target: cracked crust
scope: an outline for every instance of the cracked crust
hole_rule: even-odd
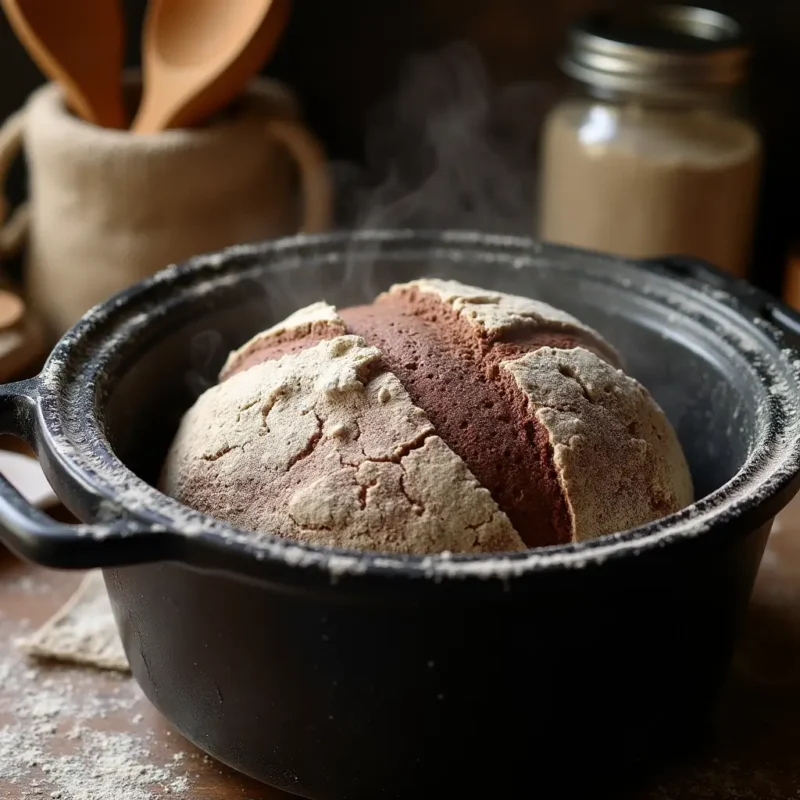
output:
[[[395,286],[370,305],[338,311],[326,303],[315,303],[255,337],[229,356],[217,386],[205,393],[183,419],[162,473],[162,489],[182,502],[245,529],[320,545],[399,553],[498,552],[583,540],[633,527],[674,512],[692,502],[691,477],[673,429],[645,389],[618,370],[619,356],[598,334],[569,315],[540,302],[470,287],[453,281],[421,280]]]
[[[642,385],[583,348],[563,349],[544,347],[512,361],[504,361],[500,367],[510,373],[536,410],[536,417],[548,431],[556,465],[572,517],[574,540],[579,541],[627,529],[663,517],[692,503],[693,492],[690,473],[677,437],[662,411]]]
[[[512,377],[498,368],[499,363],[543,346],[573,346],[581,341],[563,333],[529,331],[511,341],[489,340],[435,296],[411,290],[400,295],[395,293],[367,306],[343,309],[341,314],[349,330],[382,349],[384,365],[396,375],[417,407],[423,408],[439,436],[461,457],[477,480],[488,490],[526,544],[530,547],[569,542],[572,538],[571,519],[553,463],[547,432],[536,420],[524,394],[517,387]]]
[[[435,433],[425,413],[414,405],[398,379],[380,366],[381,351],[356,336],[343,335],[245,369],[205,392],[185,415],[165,463],[161,484],[164,491],[185,504],[255,532],[279,535],[309,543],[398,553],[483,552],[525,549],[522,541],[486,489],[481,487],[460,458]]]
[[[524,545],[485,489],[480,488],[461,460],[436,435],[430,435],[396,461],[362,461],[357,467],[344,465],[313,481],[292,496],[287,512],[301,533],[297,538],[320,545],[419,554],[447,551],[455,553],[490,552],[525,549]]]

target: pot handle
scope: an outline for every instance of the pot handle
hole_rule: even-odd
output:
[[[28,502],[6,478],[0,475],[0,541],[19,556],[47,567],[77,569],[130,565],[177,558],[181,538],[163,528],[144,525],[134,521],[118,521],[108,524],[86,524],[70,525],[58,522]],[[36,448],[38,405],[38,378],[0,385],[0,434],[11,434]]]

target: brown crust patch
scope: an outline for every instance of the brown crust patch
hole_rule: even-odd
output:
[[[529,548],[572,541],[572,521],[555,468],[547,431],[536,419],[526,397],[509,374],[499,368],[500,363],[544,346],[567,348],[585,344],[580,334],[518,327],[489,338],[436,297],[411,288],[381,296],[374,304],[340,311],[348,329],[383,351],[383,363],[398,377],[415,403],[425,411],[437,432],[491,494]]]

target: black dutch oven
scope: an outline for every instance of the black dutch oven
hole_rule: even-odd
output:
[[[29,507],[5,480],[0,483],[2,541],[26,559],[57,568],[102,567],[132,672],[154,705],[191,741],[226,764],[272,785],[315,799],[511,796],[556,783],[563,796],[570,781],[603,765],[623,769],[630,757],[682,741],[707,718],[725,673],[773,518],[798,489],[800,412],[796,342],[800,319],[764,294],[698,263],[676,260],[637,264],[518,239],[474,234],[393,232],[291,239],[200,257],[168,269],[93,310],[57,345],[39,378],[1,387],[2,429],[31,443],[60,498],[85,524],[70,528]],[[274,538],[256,547],[234,528],[181,506],[152,488],[181,414],[214,377],[228,350],[303,304],[322,298],[341,306],[370,300],[378,290],[423,274],[544,299],[596,327],[623,353],[629,371],[647,385],[670,417],[690,461],[699,501],[667,519],[592,542],[495,557],[398,557],[314,548]]]

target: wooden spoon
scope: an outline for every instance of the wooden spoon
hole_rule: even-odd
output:
[[[47,77],[62,85],[70,109],[86,121],[108,128],[125,128],[126,124],[120,79],[124,50],[124,23],[118,0],[1,0],[12,28],[34,61]]]
[[[133,131],[141,134],[158,132],[168,128],[189,127],[205,120],[233,100],[271,54],[288,22],[290,7],[288,0],[151,0],[145,21],[143,43],[144,88],[142,102],[132,127]]]

